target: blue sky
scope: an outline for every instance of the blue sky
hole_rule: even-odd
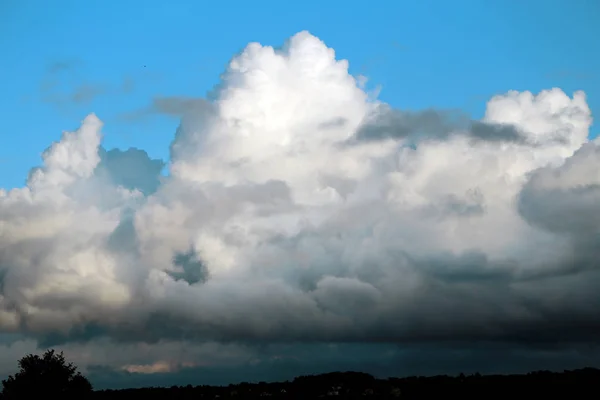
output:
[[[512,90],[537,92],[558,86],[570,96],[577,90],[584,90],[593,115],[600,114],[600,47],[597,42],[600,34],[597,17],[600,13],[600,3],[592,0],[569,1],[565,0],[467,0],[450,2],[444,0],[398,1],[322,1],[308,0],[300,2],[264,1],[140,1],[12,0],[5,0],[0,2],[0,163],[0,188],[22,187],[31,168],[40,164],[40,154],[53,142],[59,140],[63,131],[76,129],[89,113],[94,112],[104,123],[104,145],[106,149],[135,147],[147,151],[150,157],[168,161],[170,145],[180,121],[176,116],[143,113],[155,98],[168,96],[201,98],[217,84],[230,59],[237,54],[251,41],[277,47],[294,34],[307,29],[336,51],[337,57],[349,60],[351,73],[367,75],[370,89],[381,87],[380,98],[394,107],[405,110],[442,109],[460,109],[480,119],[483,115],[486,103],[492,96]],[[455,304],[472,310],[464,303],[444,301],[443,294],[459,292],[452,284],[467,281],[461,301],[491,306],[485,310],[474,307],[471,317],[476,318],[484,311],[492,310],[495,316],[501,301],[512,302],[513,298],[505,299],[502,295],[510,296],[513,292],[490,289],[494,276],[503,286],[507,279],[515,279],[504,267],[523,255],[524,263],[534,260],[548,261],[547,243],[557,244],[551,251],[568,251],[555,257],[582,251],[582,263],[597,259],[597,245],[579,236],[571,241],[546,242],[545,231],[537,237],[528,230],[530,225],[538,224],[539,230],[568,229],[570,223],[596,221],[598,200],[578,203],[579,196],[568,197],[570,192],[561,192],[560,205],[545,204],[545,200],[554,198],[545,192],[527,191],[511,186],[495,169],[495,163],[473,157],[463,163],[456,162],[465,152],[451,153],[459,147],[449,145],[445,151],[442,147],[423,151],[421,168],[425,174],[405,183],[413,185],[415,193],[424,187],[437,189],[420,193],[437,207],[437,196],[456,199],[455,187],[471,195],[466,201],[477,201],[481,198],[507,200],[511,204],[489,211],[489,221],[481,216],[478,234],[472,234],[471,225],[462,225],[462,216],[453,220],[456,224],[448,228],[443,217],[432,222],[427,219],[389,219],[383,211],[388,204],[382,201],[382,214],[372,217],[368,212],[363,216],[340,206],[356,224],[343,239],[346,253],[336,253],[339,235],[330,249],[324,247],[316,250],[311,269],[289,272],[290,287],[303,284],[295,282],[305,278],[314,284],[331,285],[332,294],[353,279],[353,271],[342,271],[347,265],[334,257],[345,257],[365,244],[366,251],[360,254],[365,280],[378,278],[394,270],[385,263],[409,252],[420,236],[429,247],[411,260],[431,282],[444,282],[438,286],[432,285],[417,293],[436,318],[434,322],[447,329],[444,333],[453,334],[455,325],[444,318],[453,314],[444,307]],[[129,203],[123,206],[122,213],[103,214],[82,228],[76,217],[92,219],[94,215],[85,207],[104,206],[105,197],[99,196],[98,204],[93,203],[97,181],[90,178],[80,190],[67,193],[80,206],[83,214],[71,214],[69,210],[59,210],[58,201],[47,208],[43,197],[30,215],[29,207],[0,209],[0,241],[10,242],[0,253],[0,267],[10,269],[17,288],[11,292],[15,302],[24,301],[19,290],[33,289],[26,286],[37,284],[37,280],[18,273],[34,275],[45,267],[48,273],[41,278],[55,277],[61,283],[53,287],[59,301],[75,298],[61,292],[65,267],[74,269],[72,286],[64,284],[67,290],[90,277],[98,277],[99,289],[90,296],[97,294],[99,307],[113,300],[108,296],[100,296],[109,284],[114,284],[116,296],[127,292],[119,279],[125,281],[130,278],[130,270],[142,263],[135,246],[143,235],[137,232],[128,215]],[[221,332],[216,328],[215,332],[241,337],[254,345],[232,349],[221,343],[182,344],[179,348],[169,343],[146,356],[159,361],[178,349],[186,357],[188,352],[200,360],[192,370],[174,380],[169,373],[159,376],[161,382],[179,382],[193,373],[211,368],[210,355],[223,353],[242,361],[230,368],[232,379],[238,379],[259,356],[268,361],[263,370],[257,369],[256,375],[263,379],[290,371],[305,373],[315,370],[314,365],[324,365],[342,369],[344,365],[370,364],[372,371],[401,374],[417,371],[442,373],[442,369],[434,371],[430,365],[442,365],[450,372],[481,368],[492,353],[500,361],[494,366],[486,365],[490,371],[495,367],[508,371],[520,370],[548,363],[558,368],[587,365],[589,360],[600,360],[597,350],[587,358],[578,358],[583,352],[573,355],[570,349],[555,353],[538,352],[535,356],[521,355],[529,350],[521,348],[507,351],[502,346],[487,350],[451,349],[449,353],[440,352],[435,344],[422,347],[398,344],[342,344],[314,343],[267,350],[253,342],[255,332],[248,328],[248,332],[234,324],[224,326]],[[142,238],[149,252],[180,234],[190,240],[206,239],[205,247],[209,248],[220,239],[200,235],[202,226],[194,234],[187,232],[187,219],[179,219],[179,207],[156,211],[151,205],[142,210],[147,223],[144,228],[151,233]],[[114,175],[123,172],[122,181],[134,181],[149,177],[158,186],[157,172],[161,163],[150,163],[145,154],[112,152],[102,160],[105,170],[96,169],[118,182]],[[572,297],[571,282],[550,287],[543,281],[532,296],[551,311],[554,303],[543,303],[563,298],[572,302],[567,306],[555,306],[571,317],[573,310],[586,309],[597,297],[596,281],[591,278],[580,282],[582,290]],[[106,373],[107,366],[129,367],[124,355],[140,356],[128,344],[105,348],[100,338],[92,352],[100,360],[109,352],[122,357],[102,365],[91,365],[91,371],[104,386],[127,385],[136,379],[139,385],[156,378],[141,374],[134,378],[121,372]],[[538,168],[536,157],[530,157],[530,152],[539,151],[540,159],[553,158],[555,149],[550,145],[546,148],[519,147],[514,163],[501,152],[494,153],[497,159],[514,168],[515,174],[525,176]],[[249,301],[244,302],[243,293],[231,301],[233,313],[242,314],[246,307],[271,306],[260,295],[263,291],[262,282],[247,282]],[[101,316],[99,321],[94,321],[68,334],[74,338],[73,353],[87,354],[75,339],[80,339],[92,331],[94,338],[112,335],[112,319],[103,327]],[[196,192],[168,193],[169,186],[162,193],[178,197],[188,215],[207,217],[206,204],[195,200]],[[189,283],[189,287],[179,287],[165,303],[175,308],[164,307],[169,312],[192,298],[187,290],[202,288],[193,294],[203,296],[203,288]],[[112,281],[104,276],[106,264],[81,272],[78,268],[94,264],[92,260],[118,260],[123,273]],[[567,127],[559,126],[556,131],[575,131],[570,119],[580,122],[577,107],[565,107],[563,116]],[[510,191],[516,195],[531,196],[529,214],[525,208],[513,211],[513,199],[503,196]],[[554,207],[549,214],[563,216],[569,223],[553,225],[543,219],[539,204]],[[107,251],[104,245],[116,237],[117,232],[127,239],[121,245],[132,252],[124,256],[116,250]],[[12,365],[20,349],[30,349],[36,345],[28,342],[11,348],[10,359],[0,357],[0,375],[5,365]],[[406,312],[408,324],[413,322],[418,326],[426,326],[428,321],[402,304],[398,309]],[[283,310],[273,329],[297,322],[293,311]],[[221,304],[218,300],[207,302],[210,316],[217,319],[213,326],[220,326],[219,311]],[[297,236],[279,242],[281,254],[300,245]],[[51,232],[52,222],[56,219],[55,210],[65,212],[65,224]],[[563,332],[552,324],[558,320],[559,311],[540,332]],[[240,247],[240,254],[255,256],[261,262],[259,249]],[[158,261],[145,259],[158,272],[173,272]],[[368,329],[358,332],[376,342],[382,338],[378,333]],[[508,263],[489,264],[488,254],[504,256]],[[328,244],[327,238],[311,242],[314,232],[310,231],[306,246]],[[79,235],[88,240],[85,245],[95,246],[93,256],[84,252],[89,249],[77,242]],[[148,317],[148,326],[155,328],[147,337],[163,328],[161,321],[157,322]],[[298,364],[288,365],[284,354],[291,359],[302,358],[302,353],[311,354]],[[571,209],[578,206],[582,207],[582,219],[571,218]],[[15,336],[0,336],[0,346],[15,342]],[[384,219],[381,230],[375,229],[370,217]],[[370,234],[376,238],[369,242],[365,239],[359,246],[353,240]],[[254,327],[267,320],[261,315],[248,323]],[[368,252],[370,245],[379,245],[378,240],[382,240],[382,251]],[[204,268],[203,260],[192,260],[190,268]],[[226,150],[208,160],[217,166]],[[324,93],[316,91],[306,94],[311,102]],[[472,301],[480,295],[489,295],[489,303]],[[186,334],[186,327],[169,331],[169,335]],[[469,203],[462,210],[485,213]],[[427,154],[441,154],[441,161],[427,159]],[[174,278],[164,285],[179,285],[183,279]],[[392,326],[410,337],[410,328]],[[332,302],[331,309],[345,311],[340,303]],[[235,207],[222,212],[235,219]],[[467,250],[463,253],[450,253],[452,246]],[[114,195],[120,207],[120,198],[102,185],[108,196]],[[484,195],[478,197],[480,193],[471,189],[478,186],[484,187]],[[311,326],[298,323],[299,332],[304,332]],[[126,330],[114,334],[120,338],[132,333]],[[46,287],[40,283],[40,296],[47,295]],[[599,133],[597,124],[591,128],[591,137]],[[287,287],[276,293],[286,295],[293,290]],[[178,246],[172,245],[168,250],[180,255]],[[582,158],[574,159],[573,164],[581,162],[584,169],[586,160]],[[293,187],[296,176],[292,174],[287,183]],[[397,301],[395,287],[393,292],[384,292]],[[370,291],[356,301],[369,300]],[[443,235],[449,232],[459,232],[449,239]],[[518,319],[522,310],[518,309],[511,316]],[[118,228],[108,232],[109,221]],[[261,226],[263,219],[248,222],[249,227],[254,222]],[[472,174],[472,168],[479,168],[482,174]],[[283,296],[275,309],[289,299]],[[84,318],[78,315],[73,318],[74,324]],[[476,325],[467,326],[466,333],[471,328],[478,333]],[[366,193],[373,189],[363,181]],[[236,194],[252,190],[244,186]],[[207,205],[218,211],[221,204]],[[182,156],[181,165],[187,166],[188,161]],[[125,316],[131,310],[124,306],[122,310]],[[368,286],[364,281],[353,289]],[[19,236],[23,243],[9,240]],[[50,226],[48,233],[38,226]],[[370,257],[381,256],[377,264]],[[449,271],[442,269],[449,265],[456,270]],[[91,316],[97,309],[85,309]],[[577,264],[568,256],[569,266]],[[211,369],[213,375],[218,375],[219,369]],[[267,222],[280,223],[274,217]],[[127,176],[136,166],[143,166]],[[148,281],[135,282],[140,287]],[[0,310],[5,307],[0,296]],[[585,305],[578,309],[577,300]],[[521,239],[518,244],[506,242]],[[96,256],[106,250],[107,256]],[[390,282],[399,276],[391,274]],[[440,307],[444,309],[440,318],[438,311]],[[548,105],[540,101],[540,109]],[[339,113],[335,103],[331,109]],[[47,240],[51,245],[39,246]],[[596,263],[588,269],[596,271]],[[296,258],[306,255],[293,253]],[[563,154],[576,150],[568,148]],[[183,275],[180,271],[170,277]],[[88,297],[80,303],[87,305]],[[215,379],[227,380],[224,375]],[[567,180],[567,173],[559,178]],[[6,207],[14,207],[7,200]],[[513,212],[508,217],[505,209]],[[116,215],[123,219],[111,220]],[[126,117],[137,114],[140,118]],[[334,179],[336,170],[330,171]],[[545,182],[554,183],[549,177]],[[404,283],[403,275],[398,284]],[[499,209],[501,214],[492,214]],[[359,306],[354,311],[361,313]],[[450,158],[449,165],[443,163]],[[296,265],[290,261],[291,269]],[[309,303],[298,301],[302,305]],[[341,276],[332,278],[337,273]]]
[[[489,96],[512,89],[537,91],[557,86],[569,93],[578,89],[586,90],[594,116],[600,108],[600,53],[597,42],[600,29],[594,16],[600,12],[600,5],[593,1],[540,0],[518,1],[386,1],[370,3],[358,1],[308,1],[286,4],[277,1],[229,2],[159,1],[155,0],[118,2],[61,0],[46,2],[39,0],[7,0],[0,5],[0,75],[2,79],[0,141],[0,187],[10,188],[22,185],[30,168],[40,163],[39,154],[65,130],[74,129],[88,112],[95,112],[105,123],[105,144],[106,148],[135,146],[145,149],[152,156],[167,159],[170,140],[179,121],[173,118],[159,117],[133,123],[121,121],[118,115],[144,107],[156,95],[201,96],[215,84],[229,59],[251,41],[277,46],[294,33],[307,29],[336,50],[338,57],[349,59],[352,72],[367,74],[372,85],[382,85],[381,98],[398,108],[417,109],[429,107],[460,108],[480,118]],[[104,91],[89,102],[73,101],[58,106],[52,99],[42,100],[50,91],[43,82],[57,81],[52,93],[72,93],[86,85]],[[49,77],[49,66],[67,64],[69,69]]]

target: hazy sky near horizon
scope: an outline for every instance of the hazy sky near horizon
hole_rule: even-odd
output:
[[[521,371],[544,368],[564,369],[598,365],[600,254],[600,145],[592,118],[600,112],[599,4],[592,1],[404,1],[254,2],[133,1],[129,2],[9,0],[0,4],[0,215],[0,376],[13,372],[20,356],[52,346],[64,350],[100,388],[285,379],[301,374],[354,369],[381,375]]]

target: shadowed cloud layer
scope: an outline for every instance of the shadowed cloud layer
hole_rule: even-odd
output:
[[[412,343],[424,346],[431,343],[481,341],[532,346],[596,342],[600,334],[600,272],[598,268],[600,215],[600,149],[587,137],[592,120],[583,91],[570,97],[558,88],[534,93],[513,91],[490,98],[481,122],[436,111],[402,112],[369,97],[358,80],[348,74],[348,63],[315,37],[303,31],[291,38],[281,50],[253,43],[231,61],[212,99],[156,100],[152,108],[183,117],[172,144],[168,177],[161,177],[163,161],[150,159],[143,150],[106,150],[101,147],[101,121],[91,113],[76,132],[66,133],[43,154],[43,166],[31,172],[26,187],[0,192],[0,267],[2,272],[0,330],[23,333],[46,344],[107,340],[127,347],[182,340],[198,346],[229,346],[245,356],[245,347],[269,343],[334,342]],[[197,365],[191,360],[167,353],[143,365],[123,359],[120,364],[130,372],[168,372],[173,365]]]

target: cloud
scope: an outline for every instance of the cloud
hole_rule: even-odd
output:
[[[61,107],[72,105],[89,105],[97,98],[108,93],[108,87],[101,84],[95,84],[83,83],[79,85],[76,85],[72,91],[66,93],[63,91],[56,90],[61,84],[57,82],[51,82],[44,85],[42,92],[42,101],[46,103]]]
[[[357,140],[380,140],[390,138],[399,139],[418,138],[443,138],[453,134],[462,133],[476,139],[494,141],[519,141],[525,139],[515,126],[508,124],[489,123],[480,121],[472,121],[458,113],[430,110],[415,112],[409,112],[391,109],[388,105],[383,105],[357,130],[356,135]]]
[[[135,88],[136,83],[132,77],[126,76],[120,86],[113,86],[106,83],[90,82],[82,79],[81,74],[84,64],[81,60],[63,60],[49,64],[46,69],[45,74],[40,85],[40,95],[43,102],[62,108],[75,105],[88,106],[101,96],[128,93],[132,92]]]
[[[47,66],[45,75],[40,86],[42,101],[59,106],[64,106],[70,104],[89,104],[97,97],[106,93],[108,89],[106,85],[85,83],[81,82],[78,78],[79,73],[83,63],[79,60],[63,60],[51,63]],[[67,91],[64,90],[67,85],[73,83],[73,80],[78,81]]]
[[[159,177],[164,164],[138,149],[105,151],[101,146],[101,120],[90,114],[77,131],[66,133],[43,154],[43,165],[31,173],[26,187],[0,192],[0,263],[3,273],[0,301],[0,330],[22,333],[43,343],[69,345],[104,339],[120,347],[181,341],[245,347],[270,344],[350,342],[427,345],[458,342],[516,343],[530,348],[595,343],[600,332],[597,255],[598,247],[597,144],[588,139],[591,116],[583,91],[570,96],[556,88],[537,93],[512,91],[490,98],[481,121],[457,121],[438,111],[404,112],[371,97],[348,71],[348,61],[336,59],[334,51],[307,31],[293,36],[280,51],[253,42],[230,62],[215,93],[207,100],[174,98],[153,100],[152,111],[182,116],[172,143],[168,177]],[[154,357],[123,362],[117,367],[142,372],[167,365],[169,370],[198,359]]]
[[[106,90],[102,85],[96,85],[84,84],[78,87],[70,97],[70,100],[75,103],[88,103],[94,100],[98,96],[104,94]]]
[[[515,124],[472,120],[460,112],[446,111],[431,109],[423,111],[413,112],[392,109],[387,105],[381,104],[364,122],[357,130],[354,139],[360,141],[392,139],[420,140],[429,139],[443,139],[453,135],[463,135],[475,140],[507,142],[521,142],[525,144],[536,145],[532,137],[528,137],[527,132],[522,132]],[[326,123],[323,127],[329,127]]]
[[[154,98],[149,106],[135,111],[124,113],[120,115],[120,119],[127,121],[135,121],[154,115],[166,115],[180,118],[185,115],[189,115],[198,112],[204,108],[210,107],[210,105],[205,99],[189,97],[177,97],[179,96],[163,97],[159,96]]]
[[[600,163],[600,146],[596,143],[590,142],[585,144],[561,165],[555,166],[550,165],[536,170],[531,176],[520,194],[519,210],[524,218],[543,229],[557,233],[587,236],[593,235],[600,224],[599,214],[600,208],[600,178],[595,171]]]

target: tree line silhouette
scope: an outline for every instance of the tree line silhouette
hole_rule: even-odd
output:
[[[321,399],[426,399],[444,396],[457,396],[464,399],[502,398],[525,396],[560,398],[570,399],[597,398],[600,393],[600,370],[591,368],[560,372],[540,371],[517,375],[472,375],[420,377],[377,379],[369,374],[357,372],[336,372],[318,375],[296,377],[293,381],[279,382],[240,383],[226,386],[173,386],[168,388],[154,387],[135,389],[105,390],[94,390],[88,379],[81,374],[73,363],[67,362],[63,354],[49,350],[41,355],[27,355],[18,361],[19,372],[2,381],[1,400],[48,398],[55,396],[61,399],[203,399],[207,400],[244,399]]]

